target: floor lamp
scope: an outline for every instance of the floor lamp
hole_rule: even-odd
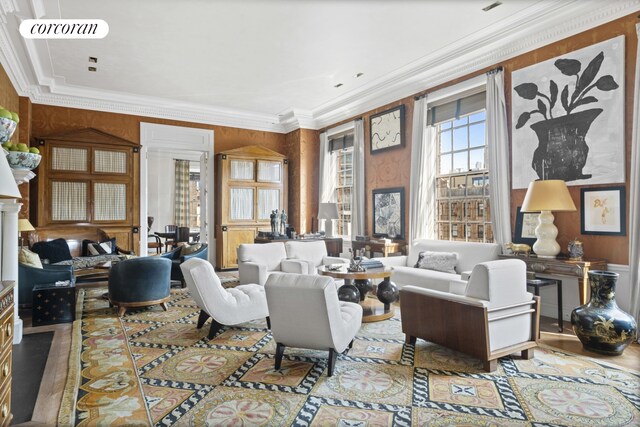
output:
[[[535,230],[535,234],[537,239],[533,246],[534,251],[538,257],[549,258],[555,258],[560,252],[560,245],[555,241],[558,231],[554,223],[554,217],[551,211],[576,211],[575,205],[572,199],[565,182],[562,180],[539,180],[530,183],[521,208],[521,212],[540,212],[538,219],[538,224]]]
[[[318,214],[318,220],[325,219],[325,235],[328,237],[334,237],[333,220],[339,218],[339,214],[338,210],[337,203],[320,203]]]

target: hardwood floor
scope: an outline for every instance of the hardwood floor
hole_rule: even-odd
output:
[[[38,327],[31,327],[31,318],[26,316],[22,318],[25,325],[24,334],[51,331],[55,332],[48,359],[38,395],[33,418],[30,422],[19,424],[21,426],[38,426],[55,424],[59,410],[67,374],[69,353],[71,345],[71,324],[66,324]],[[588,357],[636,371],[640,370],[640,345],[635,343],[628,347],[622,356],[605,356],[584,350],[579,340],[573,333],[571,326],[568,322],[564,322],[564,329],[562,333],[558,332],[557,318],[541,317],[541,336],[538,343],[571,353]],[[105,286],[107,283],[95,283],[83,286]]]

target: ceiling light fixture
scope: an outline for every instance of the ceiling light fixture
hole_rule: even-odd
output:
[[[497,1],[483,8],[482,10],[486,12],[492,9],[501,5],[502,3],[501,1]]]
[[[89,57],[89,62],[92,63],[97,63],[98,60],[97,57]]]
[[[357,73],[352,77],[357,78],[358,78],[364,75],[364,73],[360,72]]]
[[[88,67],[88,71],[92,72],[96,72],[97,70],[97,68],[95,67],[90,67],[92,66]]]
[[[336,88],[338,88],[344,85],[341,83],[339,83],[333,86]]]

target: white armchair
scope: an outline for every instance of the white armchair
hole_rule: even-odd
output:
[[[306,263],[300,260],[287,260],[287,254],[283,242],[272,242],[274,243],[256,244],[242,244],[238,247],[237,252],[239,279],[240,285],[255,283],[264,286],[270,274],[274,272],[279,272],[305,274],[309,271]]]
[[[187,287],[192,297],[201,309],[197,325],[199,330],[210,316],[212,321],[208,336],[211,340],[224,325],[233,325],[261,318],[266,318],[269,327],[269,316],[264,287],[256,284],[241,285],[228,289],[224,289],[212,266],[208,261],[198,258],[191,258],[180,265]]]
[[[277,345],[276,349],[275,370],[280,369],[285,346],[325,350],[329,350],[328,376],[332,375],[338,354],[351,347],[353,340],[361,325],[362,319],[362,307],[358,304],[339,301],[333,281],[330,277],[314,275],[291,275],[275,273],[269,277],[265,286],[268,307],[270,314],[272,335]]]
[[[446,292],[411,286],[406,286],[400,290],[400,299],[402,318],[402,326],[407,342],[414,345],[418,337],[473,356],[483,361],[485,370],[492,371],[497,368],[497,359],[515,352],[521,352],[523,358],[533,358],[533,348],[537,346],[537,340],[539,328],[539,298],[526,291],[526,264],[520,260],[513,259],[482,262],[474,267],[468,282],[452,281],[450,292]]]
[[[324,241],[319,240],[306,242],[302,241],[289,241],[285,242],[285,246],[287,258],[291,260],[299,260],[303,262],[307,265],[307,272],[304,274],[317,274],[317,270],[319,266],[341,263],[349,264],[350,260],[348,259],[328,256],[326,245]]]

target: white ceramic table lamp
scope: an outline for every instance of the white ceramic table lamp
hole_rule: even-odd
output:
[[[334,237],[333,219],[339,219],[339,215],[338,208],[336,203],[320,203],[318,214],[318,220],[325,219],[325,233],[327,237]]]
[[[560,247],[556,240],[558,231],[554,223],[554,217],[551,211],[577,211],[564,180],[539,180],[530,183],[521,209],[522,212],[540,212],[538,223],[535,233],[537,239],[533,246],[534,251],[538,257],[551,258],[555,258],[560,251]]]

